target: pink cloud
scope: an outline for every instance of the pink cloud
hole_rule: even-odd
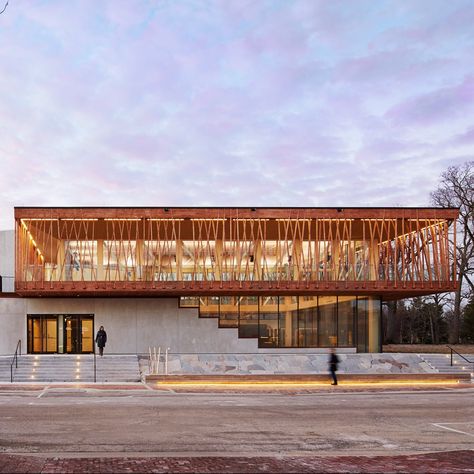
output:
[[[474,76],[469,76],[460,84],[454,86],[442,88],[431,92],[407,99],[389,110],[386,116],[395,123],[407,126],[417,125],[426,125],[441,121],[452,119],[454,117],[462,115],[467,111],[472,110],[472,104],[474,101]]]

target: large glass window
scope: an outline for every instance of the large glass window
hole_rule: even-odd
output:
[[[257,338],[259,330],[258,323],[258,297],[241,297],[239,304],[239,337],[244,338]]]
[[[315,295],[311,297],[299,297],[299,347],[318,347],[318,299]]]
[[[319,297],[318,301],[319,307],[319,346],[324,347],[333,347],[337,346],[337,297],[331,297]]]
[[[202,318],[219,318],[219,297],[200,297],[199,316]]]
[[[298,347],[298,297],[292,296],[279,297],[279,318],[280,340],[280,347]]]
[[[159,241],[145,241],[143,244],[143,252],[139,246],[137,257],[137,263],[139,260],[141,273],[139,279],[150,281],[173,281],[177,280],[177,257],[176,242],[169,240],[163,240]]]
[[[220,298],[220,306],[219,323],[219,327],[238,328],[239,322],[239,297],[234,297],[226,296]]]
[[[135,281],[136,279],[137,262],[136,245],[136,241],[108,240],[103,241],[103,263],[105,278],[108,281]]]
[[[219,318],[219,328],[238,328],[240,338],[258,338],[258,347],[265,348],[356,347],[359,352],[367,352],[372,347],[378,347],[380,300],[376,298],[357,298],[353,296],[329,296],[325,297],[309,296],[283,296],[243,297],[229,296],[215,297],[196,297],[182,298],[181,307],[195,306],[198,301],[200,317]],[[368,330],[372,326],[372,333]]]
[[[338,332],[337,345],[340,347],[348,346],[353,346],[354,342],[353,331],[357,300],[353,297],[338,297],[338,326],[337,324]]]
[[[48,265],[45,269],[45,278],[53,280],[78,281],[92,281],[96,279],[97,265],[97,241],[76,241],[68,240],[63,243],[64,247],[59,252],[64,251],[64,258],[59,258],[60,262],[64,261],[63,269],[55,265]]]
[[[264,297],[260,297],[259,314],[259,347],[278,347],[279,335],[279,322],[278,301],[278,297],[274,296],[268,296]]]

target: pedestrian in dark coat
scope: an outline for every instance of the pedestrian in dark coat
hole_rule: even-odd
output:
[[[329,366],[329,371],[331,375],[333,381],[330,385],[336,385],[338,384],[336,374],[338,368],[339,360],[338,356],[337,356],[334,348],[330,349],[330,354],[328,362]]]
[[[96,336],[95,341],[99,349],[99,352],[100,356],[103,356],[103,352],[105,345],[107,341],[107,335],[105,329],[104,331],[104,326],[100,326],[99,331],[98,331]]]

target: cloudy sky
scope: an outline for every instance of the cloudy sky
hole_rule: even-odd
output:
[[[0,229],[12,227],[13,206],[123,205],[160,206],[212,205],[219,206],[426,206],[443,170],[474,158],[474,2],[453,0],[368,1],[266,0],[11,0],[0,18]]]

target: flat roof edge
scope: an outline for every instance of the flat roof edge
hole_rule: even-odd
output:
[[[244,210],[264,210],[268,209],[275,210],[340,210],[338,209],[347,210],[396,210],[459,210],[459,207],[414,206],[326,206],[168,206],[165,205],[161,206],[14,206],[14,209],[43,209],[47,210],[62,209],[85,209],[89,210],[96,209],[104,209],[108,210],[123,209],[151,209],[149,210],[166,209],[170,210],[177,209],[182,210],[186,209],[199,210],[227,209]]]

